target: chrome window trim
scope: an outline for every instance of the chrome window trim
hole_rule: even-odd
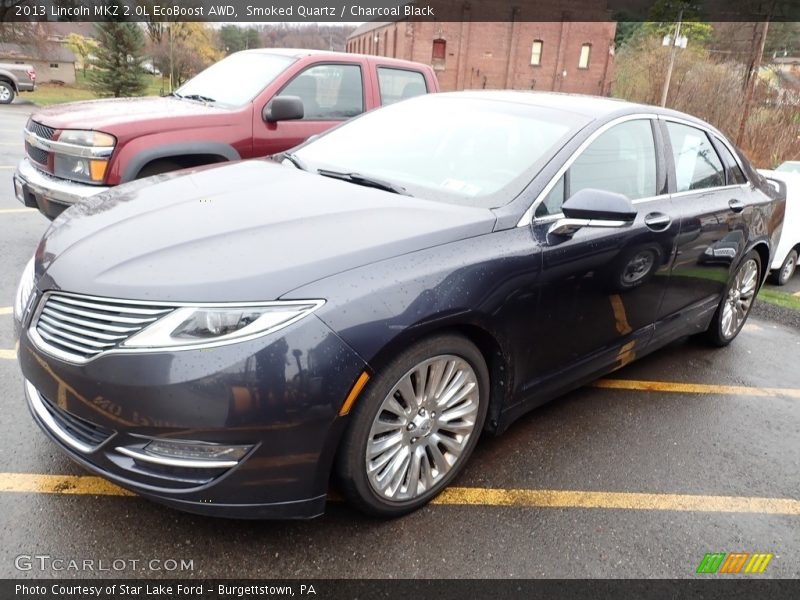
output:
[[[113,153],[115,146],[99,147],[84,146],[70,143],[48,140],[39,136],[26,128],[24,131],[24,140],[33,146],[44,151],[85,158],[106,159]]]
[[[137,354],[166,353],[182,351],[202,351],[213,348],[249,341],[278,332],[318,310],[326,301],[321,299],[254,302],[167,302],[121,299],[88,295],[57,291],[47,291],[40,296],[34,313],[27,327],[27,333],[34,346],[39,350],[49,355],[71,364],[83,365],[105,356],[117,354]],[[270,330],[250,334],[238,338],[200,343],[166,347],[126,347],[118,346],[101,352],[88,358],[66,352],[52,346],[40,336],[36,329],[40,316],[46,305],[48,298],[53,295],[66,296],[86,300],[93,300],[143,306],[154,306],[167,307],[175,309],[183,307],[201,308],[213,308],[266,307],[270,306],[283,307],[295,305],[314,305],[311,309]],[[173,314],[169,312],[161,317]],[[153,323],[158,323],[160,318]],[[144,327],[141,332],[148,328]]]
[[[674,116],[645,113],[639,113],[620,117],[608,122],[587,138],[557,172],[518,221],[517,227],[526,227],[534,223],[545,223],[565,217],[561,213],[534,219],[535,210],[549,193],[572,164],[588,146],[600,135],[615,125],[628,121],[644,119],[670,121],[698,129],[716,138],[725,145],[733,157],[745,177],[746,183],[711,187],[668,194],[663,194],[632,200],[633,205],[671,198],[678,198],[689,195],[719,191],[727,189],[746,188],[751,185],[737,153],[726,139],[717,131],[707,126]],[[724,167],[724,162],[720,156],[720,161]]]

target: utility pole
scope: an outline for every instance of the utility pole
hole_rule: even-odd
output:
[[[660,106],[665,108],[666,104],[676,55],[682,22],[682,17],[684,9],[682,8],[678,14],[674,36],[672,37],[671,44],[670,55],[666,77],[663,86]]]
[[[741,146],[744,139],[746,127],[750,112],[755,89],[757,82],[766,41],[769,22],[769,15],[767,15],[760,32],[760,37],[745,80],[745,94],[743,110],[736,139],[736,145]]]

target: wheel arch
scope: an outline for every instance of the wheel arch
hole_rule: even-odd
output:
[[[0,82],[3,82],[9,84],[14,92],[17,93],[19,92],[17,85],[14,79],[4,74],[0,73]]]
[[[124,183],[134,180],[142,170],[152,163],[159,161],[173,161],[185,167],[238,160],[242,157],[231,145],[219,142],[210,142],[204,143],[190,142],[186,143],[162,145],[145,149],[137,153],[128,160],[119,183]]]
[[[756,242],[749,248],[745,254],[749,253],[751,251],[755,251],[758,253],[761,263],[761,269],[762,271],[759,284],[759,289],[762,286],[770,272],[770,263],[771,261],[769,244],[765,241],[761,240]]]
[[[404,349],[420,340],[437,335],[452,333],[463,336],[476,346],[485,360],[489,374],[490,397],[484,431],[496,432],[500,413],[512,388],[511,379],[513,373],[510,359],[504,345],[495,333],[478,321],[464,319],[422,324],[407,329],[384,346],[368,361],[372,371],[379,371]]]

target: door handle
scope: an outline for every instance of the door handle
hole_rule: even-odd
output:
[[[734,212],[738,213],[743,211],[746,205],[741,200],[733,198],[735,199],[730,199],[728,204],[730,209]]]
[[[662,231],[667,229],[670,225],[672,221],[670,216],[659,212],[653,212],[645,216],[644,221],[645,225],[652,231]]]

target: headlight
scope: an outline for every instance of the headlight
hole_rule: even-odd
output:
[[[187,306],[178,308],[125,341],[121,346],[131,348],[190,348],[202,346],[212,346],[243,341],[273,332],[285,327],[308,315],[325,302],[322,300],[277,302],[254,305]]]
[[[101,132],[89,130],[63,130],[58,138],[59,142],[69,143],[78,145],[94,147],[113,147],[116,143],[116,138],[109,134]]]
[[[13,309],[13,313],[16,320],[21,321],[25,309],[30,299],[31,294],[35,286],[35,259],[33,256],[26,265],[21,276],[16,293]]]
[[[89,183],[102,183],[105,177],[105,174],[108,163],[107,159],[92,159],[56,153],[54,156],[54,175],[67,179]]]

